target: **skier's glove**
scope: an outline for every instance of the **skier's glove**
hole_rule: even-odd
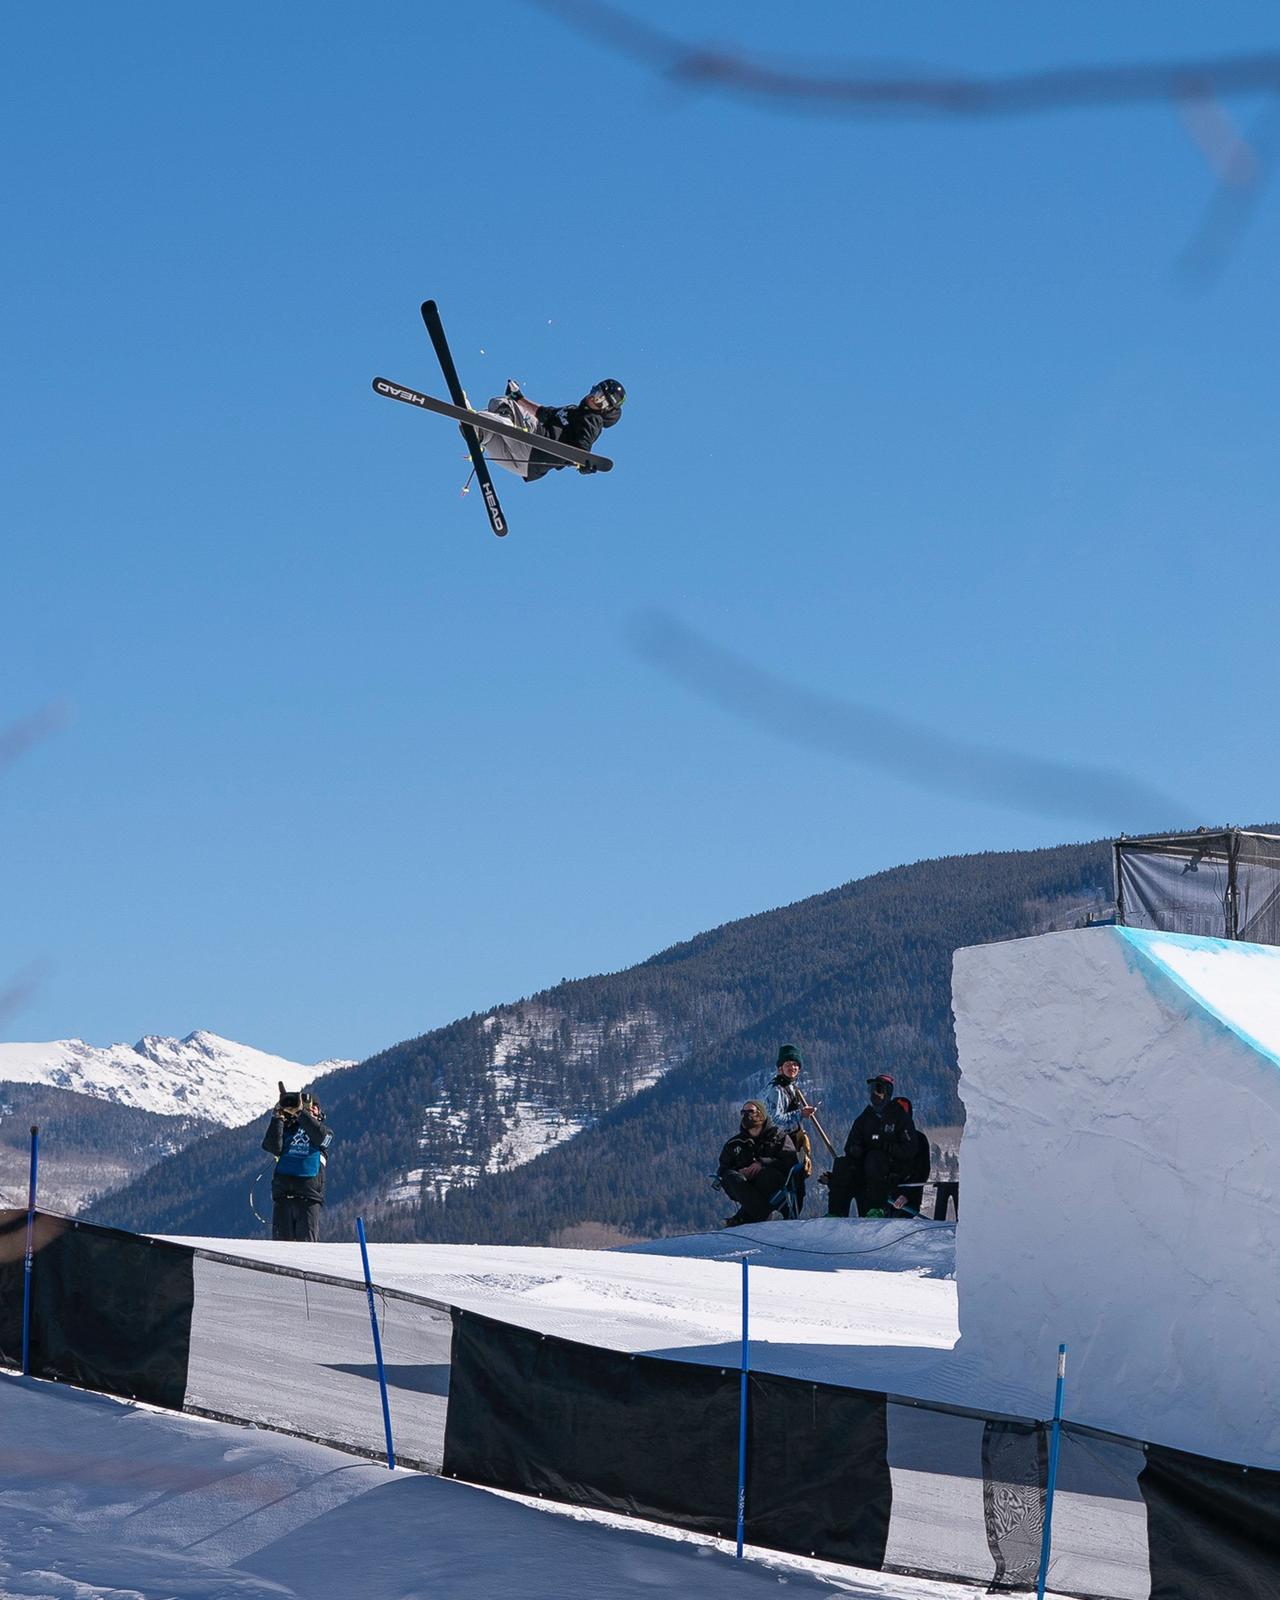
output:
[[[584,463],[578,466],[579,474],[587,475],[596,473],[599,469],[589,463]]]
[[[516,380],[509,378],[506,383],[505,393],[508,398],[515,399],[523,398],[521,386]]]

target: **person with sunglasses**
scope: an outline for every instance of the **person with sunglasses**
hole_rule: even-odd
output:
[[[493,465],[502,466],[530,483],[570,463],[537,450],[538,436],[591,452],[602,431],[618,423],[627,392],[619,381],[608,377],[597,382],[576,405],[555,407],[539,405],[528,399],[515,379],[508,380],[505,394],[489,400],[486,413],[528,431],[528,443],[479,430],[485,453]],[[598,470],[585,463],[576,470],[585,474]]]
[[[719,1185],[739,1209],[726,1220],[725,1226],[768,1220],[773,1211],[772,1200],[778,1195],[798,1160],[792,1140],[773,1123],[760,1100],[748,1100],[741,1107],[739,1130],[723,1145],[718,1164]]]
[[[912,1117],[893,1096],[894,1082],[889,1074],[879,1074],[867,1080],[870,1104],[856,1118],[845,1141],[844,1155],[836,1160],[829,1181],[829,1216],[848,1216],[852,1204],[860,1217],[888,1215],[889,1193],[896,1171],[913,1150],[915,1130]]]

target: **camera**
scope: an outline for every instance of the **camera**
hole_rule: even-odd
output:
[[[295,1112],[301,1109],[303,1102],[303,1095],[299,1092],[282,1093],[279,1102],[280,1109],[285,1112]]]

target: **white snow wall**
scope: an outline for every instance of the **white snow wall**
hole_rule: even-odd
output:
[[[954,959],[953,1000],[966,1119],[961,1155],[963,1218],[956,1231],[960,1356],[979,1402],[1044,1417],[1051,1409],[1057,1345],[1068,1343],[1066,1414],[1078,1422],[1247,1464],[1280,1468],[1280,1253],[1277,1249],[1277,1169],[1280,1165],[1280,948],[1103,926],[958,951]]]

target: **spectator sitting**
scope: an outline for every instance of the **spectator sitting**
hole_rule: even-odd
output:
[[[770,1120],[762,1103],[751,1099],[743,1104],[739,1131],[724,1145],[719,1158],[718,1174],[722,1187],[740,1209],[726,1221],[725,1226],[768,1220],[772,1213],[771,1203],[798,1161],[792,1140]]]

